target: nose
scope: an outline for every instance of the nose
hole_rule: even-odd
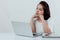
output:
[[[39,13],[39,10],[35,11],[38,13]]]

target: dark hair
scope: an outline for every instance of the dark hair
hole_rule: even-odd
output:
[[[44,12],[44,20],[48,20],[50,17],[50,12],[49,5],[46,3],[48,2],[42,1],[38,3],[41,4],[43,6]]]

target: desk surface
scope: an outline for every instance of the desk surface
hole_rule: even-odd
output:
[[[0,33],[0,40],[60,40],[60,38],[42,38],[41,36],[34,38],[26,37],[22,36],[18,36],[13,33]]]

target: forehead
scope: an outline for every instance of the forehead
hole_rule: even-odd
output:
[[[43,8],[43,7],[40,3],[39,5],[38,3],[37,8]]]

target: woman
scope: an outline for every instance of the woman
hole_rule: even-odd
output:
[[[47,21],[50,17],[50,13],[49,6],[45,1],[41,1],[41,3],[40,1],[38,5],[37,3],[36,13],[32,16],[30,23],[32,30],[33,33],[37,33],[37,34],[41,33],[42,30],[42,33],[45,33],[45,35],[49,35],[51,32],[51,31],[48,25]],[[38,28],[38,29],[37,30],[37,28]]]

